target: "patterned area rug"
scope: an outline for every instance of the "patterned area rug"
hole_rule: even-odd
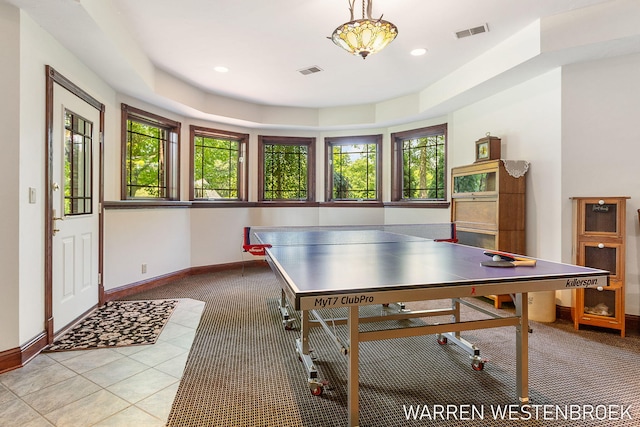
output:
[[[111,301],[96,310],[53,343],[46,351],[61,351],[102,348],[116,346],[125,346],[151,344],[155,342],[172,313],[178,301],[174,300],[149,300],[145,301]]]

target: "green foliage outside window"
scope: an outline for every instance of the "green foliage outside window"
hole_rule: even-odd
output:
[[[304,145],[282,144],[264,144],[264,200],[306,200],[308,197],[308,184],[307,180],[308,172],[308,147]]]
[[[332,150],[333,182],[333,187],[332,198],[336,200],[373,200],[377,199],[376,176],[377,161],[376,154],[376,144],[354,144],[352,145],[333,145]]]
[[[201,136],[195,136],[194,141],[194,196],[198,199],[238,199],[240,147],[239,141]]]
[[[167,190],[165,176],[167,142],[168,138],[168,130],[139,122],[127,120],[127,141],[126,145],[127,155],[127,163],[126,167],[128,196],[138,198],[167,198]]]
[[[65,115],[64,158],[64,215],[73,215],[92,213],[92,169],[91,158],[93,124],[66,110]]]
[[[404,140],[402,144],[403,162],[403,199],[445,199],[445,135],[436,135]]]

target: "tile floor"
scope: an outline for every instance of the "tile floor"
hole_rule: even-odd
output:
[[[0,375],[0,426],[13,427],[75,426],[80,427],[101,426],[143,427],[165,425],[176,393],[205,303],[190,299],[181,299],[155,344],[116,348],[47,353],[41,353],[24,367]]]

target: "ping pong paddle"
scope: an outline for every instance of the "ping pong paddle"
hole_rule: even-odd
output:
[[[505,268],[520,266],[530,266],[532,267],[536,265],[536,260],[528,258],[520,257],[511,254],[498,251],[484,251],[484,254],[493,258],[493,261],[485,261],[481,262],[481,266],[498,267],[507,267]]]
[[[522,266],[534,267],[536,264],[536,260],[531,259],[529,260],[518,260],[510,261],[506,260],[496,261],[482,261],[480,264],[487,267],[499,267],[508,268]]]

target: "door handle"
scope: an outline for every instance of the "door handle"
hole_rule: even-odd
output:
[[[56,228],[55,227],[55,221],[64,221],[64,218],[60,217],[55,217],[55,210],[54,213],[52,220],[53,222],[53,226],[52,233],[54,236],[61,230]]]

